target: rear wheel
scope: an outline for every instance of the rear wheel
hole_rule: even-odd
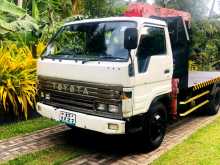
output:
[[[213,91],[210,97],[210,101],[207,108],[207,114],[210,115],[214,115],[218,113],[220,106],[220,88],[218,87],[214,89],[213,90]]]
[[[152,105],[147,114],[144,121],[144,124],[142,132],[142,143],[145,149],[154,149],[158,148],[161,144],[164,138],[166,132],[166,128],[167,114],[165,106],[161,103],[158,102],[158,103]]]

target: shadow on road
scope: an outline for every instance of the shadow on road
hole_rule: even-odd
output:
[[[78,129],[73,129],[66,132],[65,133],[65,139],[62,140],[64,140],[69,144],[75,147],[81,148],[91,152],[100,152],[104,154],[108,154],[115,155],[119,156],[119,155],[123,156],[128,154],[144,152],[141,148],[140,144],[138,144],[139,140],[139,136],[137,135],[105,135],[103,134],[90,131],[86,130]]]
[[[64,141],[69,145],[86,150],[86,151],[100,153],[113,156],[122,157],[128,155],[144,153],[147,153],[151,151],[149,150],[144,150],[140,141],[140,135],[136,134],[132,135],[106,135],[99,133],[81,129],[75,128],[73,129],[65,132],[64,139],[61,140]],[[182,124],[190,121],[191,120],[195,119],[195,115],[188,117],[181,120],[176,123],[168,125],[168,132],[178,127]]]

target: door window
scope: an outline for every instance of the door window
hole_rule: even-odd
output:
[[[165,55],[166,53],[166,43],[165,32],[163,28],[155,27],[146,27],[146,29],[145,34],[142,34],[140,39],[140,43],[138,49],[137,57],[138,61],[138,69],[139,73],[143,73],[146,72],[150,57],[150,56],[161,55]]]

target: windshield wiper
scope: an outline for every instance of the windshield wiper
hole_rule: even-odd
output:
[[[46,56],[44,56],[44,58],[59,59],[71,59],[76,57],[76,54],[72,51],[62,51],[64,52],[60,52],[55,54],[49,54]]]
[[[66,60],[75,59],[73,55],[72,57],[69,55],[49,55],[42,58],[46,58],[56,60],[56,59],[61,60]]]
[[[104,59],[117,59],[124,60],[126,58],[112,56],[108,55],[109,56],[102,56],[99,58]]]
[[[116,57],[108,55],[104,56],[99,56],[98,58],[94,59],[88,59],[83,61],[82,63],[84,64],[88,62],[95,61],[111,60],[115,60],[113,61],[118,60],[127,60],[124,58],[120,57]]]
[[[94,59],[87,59],[83,61],[82,60],[82,64],[84,64],[88,62],[97,61],[100,59],[98,58]]]
[[[54,54],[54,56],[59,55],[71,55],[75,56],[76,55],[75,52],[74,52],[70,50],[65,50],[67,51],[64,51]]]

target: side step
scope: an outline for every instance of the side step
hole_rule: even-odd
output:
[[[184,117],[198,109],[207,104],[211,101],[207,100],[203,102],[196,106],[185,112],[180,114],[181,117]]]
[[[211,91],[206,91],[196,96],[189,99],[190,100],[182,101],[181,100],[180,105],[185,105],[191,102],[204,96],[209,94],[210,92]]]

